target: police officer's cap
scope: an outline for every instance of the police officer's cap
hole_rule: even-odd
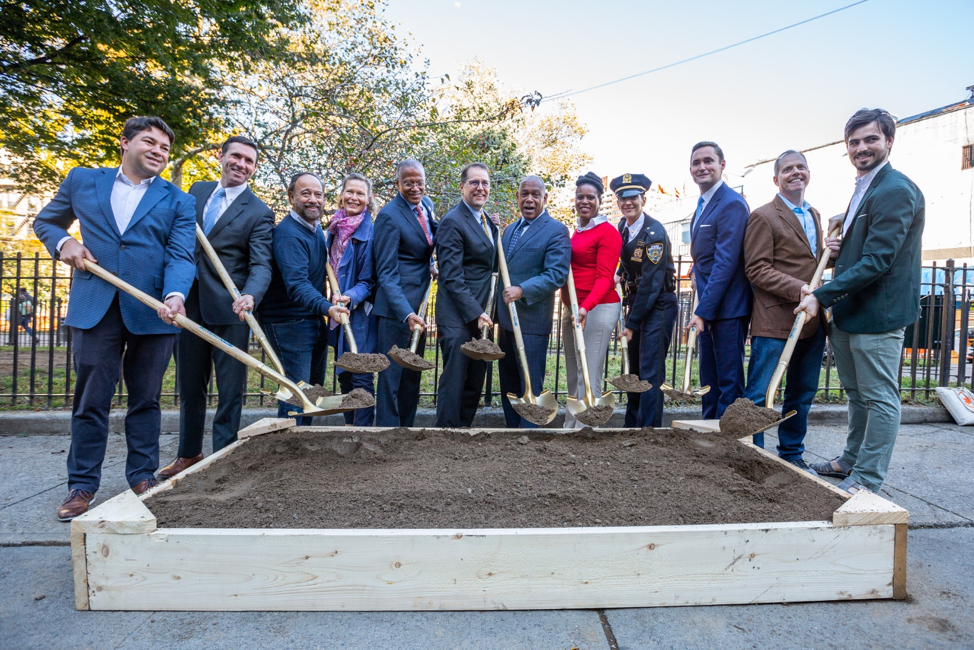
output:
[[[610,190],[615,193],[617,197],[622,198],[630,197],[645,193],[651,186],[651,180],[646,176],[642,174],[624,174],[611,180],[610,185]]]

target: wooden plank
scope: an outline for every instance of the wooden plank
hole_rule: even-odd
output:
[[[751,448],[766,458],[775,462],[795,472],[804,479],[814,482],[847,500],[851,498],[850,494],[821,478],[803,470],[780,458],[779,456],[757,446],[750,442],[750,436],[737,440],[742,444]]]
[[[674,420],[671,428],[689,430],[704,433],[720,433],[719,420],[703,419],[699,420]]]
[[[71,551],[74,583],[75,603],[76,610],[89,610],[87,567],[85,552],[85,541],[86,537],[85,533],[71,531],[70,535]]]
[[[895,532],[894,539],[894,565],[892,586],[893,590],[892,598],[899,600],[905,599],[907,596],[906,586],[907,574],[907,536],[908,526],[905,522],[894,525]]]
[[[538,609],[662,606],[890,598],[893,593],[894,526],[835,527],[827,522],[618,528],[447,530],[292,530],[162,529],[148,535],[88,535],[87,560],[91,609],[255,611],[259,610],[364,611]],[[133,598],[135,592],[152,597]]]
[[[906,524],[909,520],[909,514],[905,509],[872,492],[859,491],[833,513],[833,524],[837,526],[850,526],[888,524]]]
[[[211,455],[168,480],[162,482],[155,488],[145,493],[141,497],[143,501],[149,497],[172,489],[188,476],[192,474],[203,470],[213,463],[228,455],[247,442],[247,438],[236,441]]]
[[[296,425],[296,420],[293,418],[264,418],[243,429],[239,430],[237,434],[238,440],[277,431],[284,430]]]
[[[138,496],[131,490],[127,490],[71,521],[71,532],[87,534],[108,532],[123,535],[147,533],[156,530],[156,518],[146,507]]]

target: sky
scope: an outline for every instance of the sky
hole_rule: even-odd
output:
[[[714,140],[724,149],[728,172],[739,175],[750,163],[774,157],[786,149],[802,149],[842,139],[843,124],[860,107],[881,107],[902,118],[965,99],[974,80],[970,29],[974,22],[974,0],[870,0],[858,6],[714,55],[571,97],[580,118],[590,129],[581,146],[594,158],[591,169],[603,177],[642,172],[665,188],[686,186],[688,193],[696,193],[688,172],[690,147],[700,140]],[[858,0],[830,0],[790,3],[768,0],[664,2],[653,0],[609,2],[562,0],[390,0],[385,15],[410,35],[433,76],[455,73],[463,63],[476,57],[497,70],[500,80],[519,95],[536,90],[546,97],[567,91],[577,91],[721,48],[848,5]]]

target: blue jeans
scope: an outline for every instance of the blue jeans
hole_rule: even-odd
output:
[[[796,415],[778,426],[779,443],[777,447],[778,454],[782,459],[790,461],[801,458],[804,451],[803,441],[807,431],[807,416],[818,387],[822,360],[826,338],[824,328],[820,326],[814,336],[798,341],[786,372],[784,398],[781,410],[782,414],[792,410],[798,411]],[[761,337],[752,337],[747,386],[744,395],[758,406],[764,406],[766,393],[775,369],[788,339]],[[754,444],[764,448],[764,433],[753,435]]]
[[[304,381],[310,384],[324,384],[327,355],[327,335],[328,327],[323,318],[303,318],[289,321],[261,323],[271,345],[277,354],[284,368],[286,377],[295,382]],[[278,417],[289,417],[289,413],[302,413],[303,409],[278,400]],[[296,417],[298,426],[311,426],[312,417]]]

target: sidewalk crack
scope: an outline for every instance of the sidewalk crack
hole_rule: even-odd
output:
[[[604,609],[596,610],[605,635],[609,650],[619,650],[619,646],[607,617]]]

